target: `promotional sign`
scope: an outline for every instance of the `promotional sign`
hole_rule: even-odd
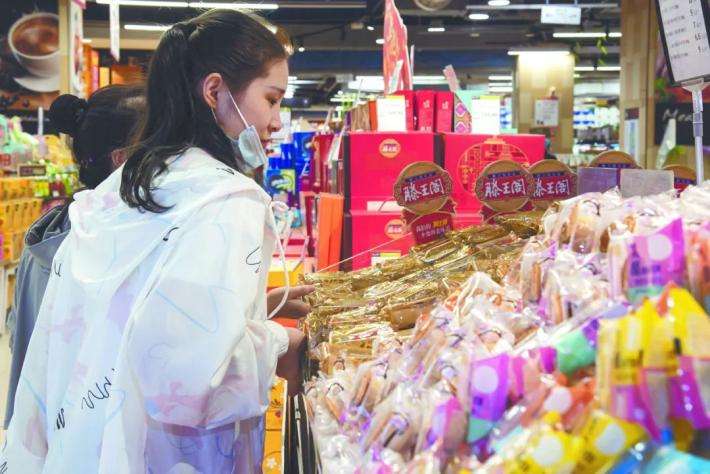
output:
[[[111,0],[109,10],[110,41],[110,50],[111,54],[116,61],[120,61],[120,29],[119,8],[119,4],[118,0]]]
[[[708,35],[710,28],[710,8],[706,0],[656,0],[657,10],[663,45],[667,62],[669,66],[671,81],[676,84],[685,83],[700,79],[710,79],[710,46]]]
[[[693,125],[693,110],[692,103],[688,102],[656,102],[655,107],[654,134],[654,144],[659,145],[663,143],[666,128],[672,120],[676,120],[673,125],[676,139],[675,141],[677,145],[694,146]],[[704,145],[710,145],[710,120],[703,120],[703,141]]]
[[[590,163],[590,167],[607,168],[620,170],[621,169],[638,169],[639,167],[633,157],[627,153],[619,151],[608,151],[600,154]]]
[[[455,212],[454,205],[450,198],[452,183],[450,175],[436,164],[429,162],[415,162],[405,168],[400,174],[394,186],[394,196],[398,204],[404,208],[402,213],[404,220],[412,231],[416,244],[422,244],[437,239],[453,229],[453,216]]]
[[[626,198],[636,196],[648,196],[662,193],[674,189],[673,171],[665,170],[625,169],[620,171],[620,189],[622,197]]]
[[[555,99],[539,99],[535,101],[535,125],[539,127],[557,127],[559,124],[559,100]]]
[[[406,106],[405,97],[398,95],[393,95],[376,99],[376,104],[377,126],[378,131],[384,131],[407,132],[407,127]]]
[[[500,97],[496,96],[482,96],[472,100],[471,111],[471,131],[475,134],[487,134],[496,135],[500,133]]]
[[[396,84],[393,84],[393,89],[385,92],[389,93],[399,90],[412,90],[412,75],[408,47],[407,29],[393,0],[386,0],[384,9],[383,44],[383,73],[384,83],[386,87],[391,84],[393,76],[398,68],[397,63],[401,62],[399,78]]]
[[[577,195],[577,176],[570,168],[563,163],[555,160],[543,160],[532,166],[528,171],[533,176],[534,184],[531,200],[534,207],[538,209],[546,209],[554,201],[564,200]]]
[[[501,160],[490,164],[483,171],[476,181],[476,194],[479,200],[492,210],[499,212],[511,212],[521,209],[529,200],[529,196],[534,188],[533,176],[521,164],[511,160]]]
[[[60,63],[58,2],[54,0],[3,0],[0,5],[0,45],[0,93],[0,112],[10,116],[14,115],[18,112],[34,112],[41,106],[47,111],[57,96],[60,84]]]
[[[680,165],[671,165],[664,167],[664,170],[668,170],[673,172],[674,176],[674,188],[679,192],[681,192],[691,185],[695,185],[697,180],[696,174],[694,170],[688,167]]]
[[[541,11],[541,24],[581,25],[581,7],[570,5],[543,5]]]

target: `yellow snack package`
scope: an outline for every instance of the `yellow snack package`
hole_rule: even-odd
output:
[[[600,410],[594,410],[579,431],[579,436],[584,440],[584,447],[578,464],[574,471],[575,474],[591,474],[605,472],[631,447],[645,437],[645,430],[639,425],[616,418]]]

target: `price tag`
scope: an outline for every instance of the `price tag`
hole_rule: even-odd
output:
[[[672,81],[677,84],[704,78],[710,78],[710,44],[708,38],[708,31],[710,27],[710,11],[707,0],[656,0],[659,23],[665,53]]]

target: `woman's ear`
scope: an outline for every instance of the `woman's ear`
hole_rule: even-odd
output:
[[[219,73],[211,73],[203,79],[201,86],[201,91],[202,97],[208,107],[214,110],[217,106],[218,98],[218,93],[223,83],[223,79]]]

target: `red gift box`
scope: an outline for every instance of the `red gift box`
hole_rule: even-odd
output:
[[[415,122],[414,118],[415,114],[414,110],[415,96],[414,91],[408,90],[394,92],[394,95],[399,95],[405,97],[406,117],[406,127],[408,131],[415,131]]]
[[[413,236],[408,233],[405,223],[400,212],[379,212],[353,211],[345,215],[344,234],[344,246],[343,259],[357,256],[349,261],[353,270],[368,267],[388,257],[393,258],[405,255],[414,244]],[[346,263],[343,268],[350,268]]]
[[[313,139],[313,155],[312,168],[315,172],[314,189],[317,192],[329,192],[328,165],[328,158],[334,135],[332,134],[324,134],[316,135]]]
[[[418,131],[431,132],[434,130],[435,102],[436,93],[432,90],[421,90],[415,92],[415,107],[417,120],[416,121],[416,126]]]
[[[393,187],[401,171],[411,163],[419,161],[434,161],[436,154],[435,148],[438,141],[434,133],[414,132],[352,132],[345,136],[343,167],[345,210],[368,210],[368,202],[393,201]]]
[[[452,132],[454,99],[454,95],[452,92],[444,91],[436,91],[436,113],[435,118],[436,122],[435,131],[439,133]]]
[[[510,159],[528,166],[544,159],[545,147],[545,137],[541,135],[500,135],[496,136],[449,133],[443,134],[444,152],[444,168],[451,174],[453,181],[452,197],[457,206],[457,212],[462,213],[480,211],[482,205],[475,195],[476,180],[481,172],[488,164],[501,159]]]

